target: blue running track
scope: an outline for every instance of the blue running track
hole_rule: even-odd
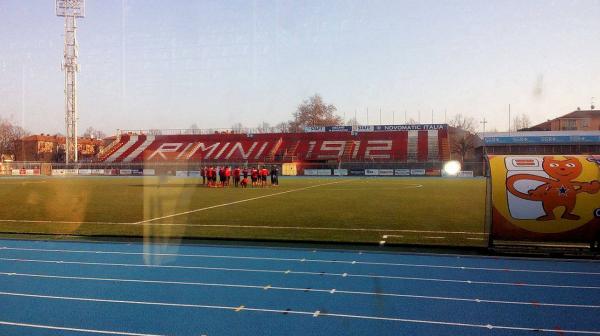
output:
[[[504,258],[481,256],[418,254],[389,252],[300,248],[203,245],[173,245],[132,243],[0,240],[0,335],[341,335],[600,335],[600,262],[596,260],[579,260]]]

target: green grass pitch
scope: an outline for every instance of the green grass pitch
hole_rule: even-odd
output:
[[[200,185],[200,180],[191,178],[127,177],[42,177],[38,178],[0,178],[0,232],[69,235],[95,235],[214,238],[297,240],[351,242],[375,242],[469,246],[484,246],[487,239],[484,228],[486,183],[484,179],[416,178],[280,178],[280,187],[254,188],[207,188]]]

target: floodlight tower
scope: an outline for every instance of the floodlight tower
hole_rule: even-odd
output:
[[[76,18],[83,18],[85,13],[85,0],[56,0],[55,5],[56,16],[65,17],[64,54],[64,59],[62,65],[62,70],[65,71],[65,119],[66,127],[65,160],[66,163],[78,161],[77,142],[77,122],[78,118],[77,109],[77,73],[79,70],[79,66],[77,62],[78,54],[78,46],[76,36]]]

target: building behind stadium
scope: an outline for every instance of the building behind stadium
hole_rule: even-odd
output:
[[[64,136],[43,134],[37,135],[30,135],[22,138],[15,143],[14,161],[40,162],[64,162],[65,144],[66,141]],[[82,137],[78,139],[78,144],[77,148],[82,162],[87,162],[94,161],[105,146],[103,140]]]
[[[477,150],[489,154],[510,154],[519,155],[546,154],[550,155],[575,154],[600,154],[600,110],[595,110],[593,106],[591,110],[577,110],[557,118],[514,132],[487,133],[483,135],[483,146]]]

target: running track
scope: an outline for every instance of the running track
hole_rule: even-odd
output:
[[[325,249],[202,245],[172,245],[132,243],[97,243],[54,241],[0,240],[0,335],[82,335],[99,334],[128,335],[471,335],[600,335],[600,261],[580,260],[499,258],[482,256],[443,255]]]

